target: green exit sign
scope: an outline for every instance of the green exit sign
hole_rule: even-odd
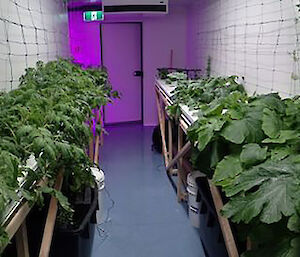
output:
[[[103,11],[87,11],[83,13],[84,21],[88,22],[91,21],[100,21],[104,20],[104,16]]]

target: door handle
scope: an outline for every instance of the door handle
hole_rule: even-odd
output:
[[[135,71],[134,74],[134,76],[139,77],[143,77],[143,71]]]

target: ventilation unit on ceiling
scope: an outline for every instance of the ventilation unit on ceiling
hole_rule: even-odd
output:
[[[106,14],[112,13],[116,14],[117,13],[154,13],[167,14],[168,12],[168,0],[103,0],[103,9]]]

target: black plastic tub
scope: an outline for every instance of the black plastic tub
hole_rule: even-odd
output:
[[[96,212],[98,208],[98,191],[96,186],[94,189],[91,189],[91,193],[85,201],[75,205],[75,216],[76,220],[80,220],[75,227],[67,228],[62,226],[56,225],[52,242],[50,256],[55,257],[64,257],[68,256],[77,257],[87,257],[91,256],[92,247],[94,239],[95,230],[96,222]]]

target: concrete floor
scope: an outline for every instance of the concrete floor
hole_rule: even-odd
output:
[[[136,125],[123,125],[109,128],[109,136],[105,136],[105,144],[101,152],[101,167],[106,175],[106,186],[107,190],[104,194],[104,216],[105,222],[98,226],[94,241],[92,257],[192,257],[205,257],[198,231],[191,226],[185,209],[177,202],[175,193],[166,175],[163,165],[162,155],[151,151],[152,133],[153,128]]]

